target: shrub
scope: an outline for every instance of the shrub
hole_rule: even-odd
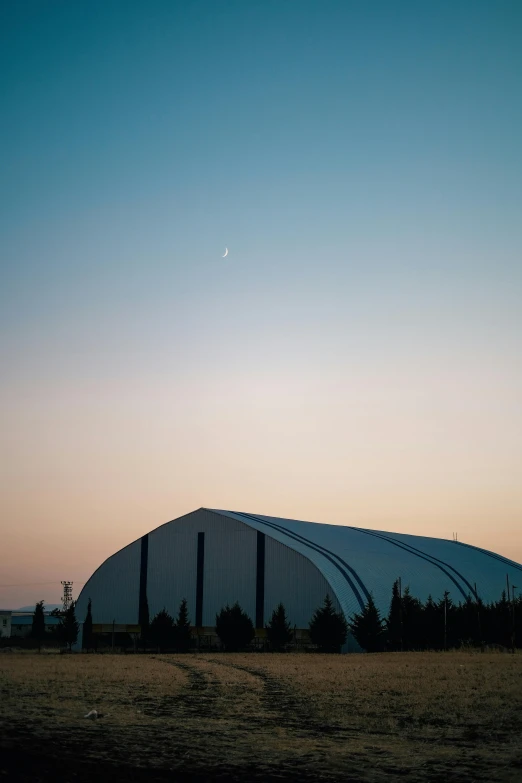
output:
[[[152,642],[157,646],[158,650],[171,646],[174,641],[174,626],[173,619],[164,607],[153,619],[150,625],[149,635]]]
[[[220,639],[222,644],[226,651],[236,651],[247,646],[253,640],[255,633],[253,623],[249,616],[241,609],[240,605],[236,602],[231,608],[228,604],[216,615],[216,632]]]

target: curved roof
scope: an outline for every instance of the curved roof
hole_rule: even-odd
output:
[[[211,509],[216,513],[233,518],[267,534],[305,556],[318,567],[332,587],[346,616],[361,610],[371,592],[381,613],[388,613],[393,582],[400,577],[404,588],[408,585],[413,596],[425,601],[430,594],[436,601],[447,590],[455,603],[462,601],[468,596],[479,597],[486,602],[498,600],[506,586],[506,575],[510,584],[522,585],[522,565],[495,553],[456,541],[373,530],[351,526],[323,524],[272,517],[257,514]]]

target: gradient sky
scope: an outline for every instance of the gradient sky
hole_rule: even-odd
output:
[[[519,1],[355,2],[348,0],[62,1],[23,1],[0,5],[0,211],[1,509],[0,608],[60,599],[59,579],[75,580],[74,595],[103,559],[152,528],[202,505],[450,538],[456,530],[460,539],[522,561],[522,5]]]

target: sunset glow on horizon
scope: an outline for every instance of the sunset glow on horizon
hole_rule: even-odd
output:
[[[409,3],[375,3],[378,13],[351,2],[127,4],[6,4],[2,10],[0,59],[7,88],[2,136],[0,336],[2,464],[0,474],[2,549],[0,609],[60,600],[60,579],[74,580],[74,596],[102,561],[149,530],[201,506],[445,538],[453,537],[522,563],[522,79],[521,10],[519,3],[444,3],[420,9]]]

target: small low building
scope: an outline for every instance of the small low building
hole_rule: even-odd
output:
[[[11,618],[10,637],[26,637],[30,635],[33,621],[33,613],[23,612],[11,612]],[[45,628],[46,632],[51,633],[61,620],[58,617],[47,614],[44,616]]]
[[[12,610],[0,610],[0,638],[9,638],[11,635],[11,622]]]

